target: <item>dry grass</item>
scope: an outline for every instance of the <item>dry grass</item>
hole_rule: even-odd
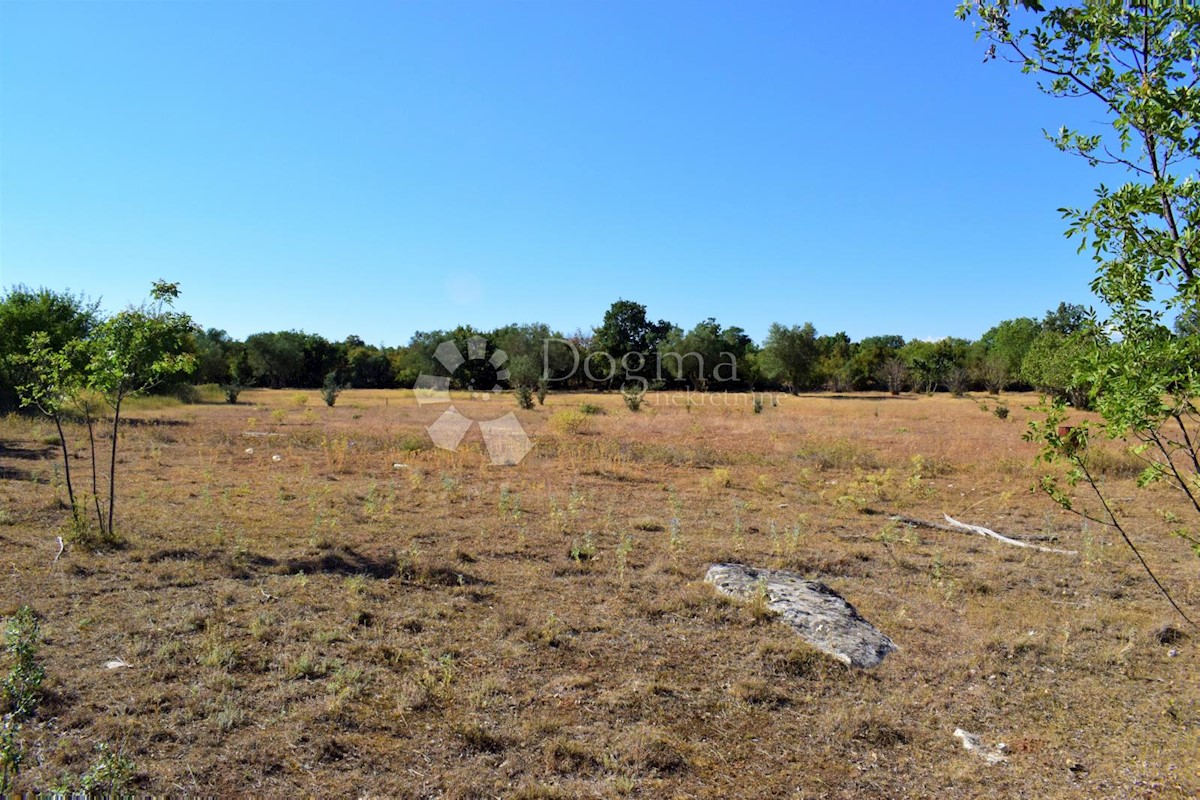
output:
[[[424,429],[442,409],[418,406],[407,392],[345,391],[331,410],[311,392],[243,392],[241,405],[140,406],[124,436],[118,522],[126,547],[101,554],[74,548],[52,561],[67,515],[58,500],[51,425],[11,417],[0,424],[0,539],[6,556],[2,613],[29,602],[42,617],[46,697],[22,735],[31,753],[18,787],[45,789],[88,768],[101,741],[135,760],[137,790],[157,794],[363,795],[409,797],[919,796],[1184,797],[1199,791],[1200,672],[1196,637],[1175,619],[1114,537],[1031,495],[1033,446],[1020,440],[1033,398],[1009,397],[1006,422],[959,398],[789,396],[755,416],[749,396],[648,396],[640,414],[627,412],[620,395],[550,395],[544,408],[521,412],[509,396],[454,399],[459,411],[482,420],[515,411],[537,446],[517,468],[490,467],[477,428],[453,454],[430,447]],[[901,648],[872,673],[849,670],[811,650],[767,615],[715,595],[700,579],[718,559],[792,568],[831,584]],[[1167,490],[1137,491],[1120,447],[1112,446],[1100,471],[1159,573],[1189,607],[1200,608],[1195,559],[1165,535],[1186,511]],[[1082,553],[1077,559],[1021,551],[978,538],[889,525],[886,511],[930,519],[945,513],[1013,535],[1047,537]],[[955,726],[1009,745],[1009,763],[990,767],[959,748]],[[107,671],[114,657],[131,666]]]

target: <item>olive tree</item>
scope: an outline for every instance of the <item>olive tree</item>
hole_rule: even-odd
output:
[[[1134,450],[1147,464],[1140,483],[1165,481],[1184,495],[1200,516],[1200,442],[1195,401],[1200,392],[1200,335],[1173,335],[1163,322],[1194,306],[1200,296],[1200,185],[1196,172],[1200,149],[1200,7],[1190,3],[1159,3],[1148,0],[1088,0],[1046,8],[1035,0],[970,0],[959,5],[958,16],[979,21],[979,35],[989,42],[986,57],[1007,60],[1035,78],[1042,93],[1088,104],[1086,117],[1097,120],[1090,129],[1062,128],[1046,135],[1059,150],[1113,174],[1120,184],[1099,183],[1091,207],[1062,209],[1069,237],[1076,237],[1097,264],[1092,290],[1111,310],[1107,319],[1093,319],[1092,336],[1108,345],[1091,348],[1074,369],[1090,388],[1092,405],[1103,417],[1106,436],[1137,440]],[[1142,558],[1088,468],[1083,437],[1078,430],[1065,437],[1057,432],[1065,411],[1060,401],[1030,433],[1045,444],[1044,458],[1068,460],[1070,483],[1083,482],[1094,490],[1100,510],[1090,516],[1117,529],[1138,558]],[[1068,493],[1047,477],[1043,487],[1064,507],[1075,510]],[[1200,539],[1190,528],[1177,531],[1200,555]]]

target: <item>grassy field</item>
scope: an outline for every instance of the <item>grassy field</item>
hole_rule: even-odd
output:
[[[443,409],[417,405],[409,392],[346,391],[332,410],[313,392],[247,390],[238,406],[149,404],[131,409],[121,444],[117,520],[124,546],[94,553],[72,544],[54,561],[66,520],[53,424],[12,417],[0,422],[0,540],[4,555],[0,613],[29,603],[41,618],[45,693],[21,735],[27,756],[17,787],[29,791],[76,783],[105,749],[133,760],[128,789],[154,793],[440,797],[1194,797],[1200,789],[1200,666],[1197,644],[1114,535],[1033,495],[1035,446],[1021,441],[1033,396],[1007,396],[1008,420],[991,414],[996,398],[784,396],[755,415],[749,396],[650,395],[640,414],[630,413],[618,395],[551,395],[544,407],[516,413],[536,445],[517,467],[491,467],[476,427],[456,453],[433,448],[424,430]],[[713,592],[701,579],[718,560],[792,569],[833,586],[900,648],[873,672],[850,670],[803,645],[789,629]],[[1198,563],[1169,532],[1188,512],[1166,489],[1137,490],[1132,458],[1107,444],[1092,461],[1157,571],[1186,607],[1200,614]],[[1080,552],[1077,557],[1031,552],[977,537],[900,526],[890,513],[940,520],[942,514]],[[991,766],[960,747],[957,726],[1008,747],[1009,761]],[[479,420],[516,410],[506,394],[488,400],[455,397],[460,412]]]

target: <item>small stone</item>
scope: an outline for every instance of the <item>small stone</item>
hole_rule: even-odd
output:
[[[1004,753],[1007,747],[1004,743],[1000,743],[991,748],[986,747],[979,736],[956,727],[953,735],[962,741],[964,749],[982,758],[989,764],[995,764],[1007,761],[1007,757]]]
[[[254,448],[246,448],[244,452],[248,455],[252,455],[254,452]]]
[[[279,462],[283,459],[280,455],[276,454],[272,456],[272,460],[275,462]]]

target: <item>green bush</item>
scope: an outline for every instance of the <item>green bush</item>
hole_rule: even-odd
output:
[[[339,394],[346,388],[338,379],[336,371],[330,371],[325,377],[321,391],[321,396],[328,407],[333,407]]]
[[[8,622],[5,633],[5,648],[8,664],[8,673],[0,686],[0,692],[7,710],[16,719],[25,719],[33,714],[40,696],[41,685],[44,679],[44,670],[36,658],[40,633],[39,624],[33,610],[24,604]]]
[[[639,412],[644,398],[644,391],[635,388],[633,389],[622,389],[622,396],[628,409],[633,412]]]
[[[534,403],[533,391],[526,385],[521,385],[516,388],[515,393],[518,406],[522,409],[527,410],[533,409]]]

